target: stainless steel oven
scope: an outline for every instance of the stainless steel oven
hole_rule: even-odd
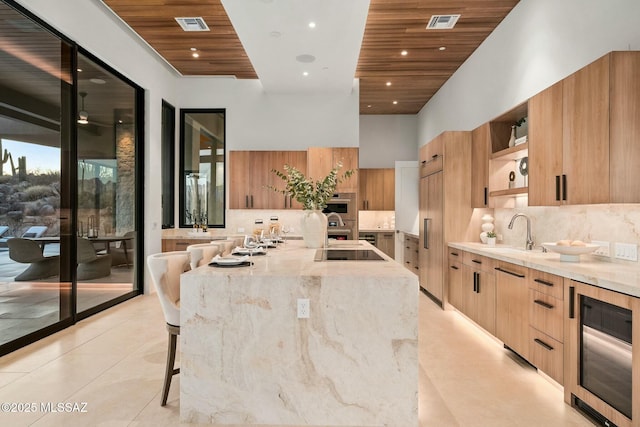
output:
[[[358,239],[358,232],[357,221],[358,215],[357,210],[356,197],[356,193],[337,193],[328,201],[327,206],[323,211],[327,216],[328,220],[328,229],[327,227],[328,238],[339,240],[351,240]]]

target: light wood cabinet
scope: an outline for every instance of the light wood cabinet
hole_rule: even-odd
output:
[[[462,311],[471,319],[480,326],[491,334],[495,334],[496,328],[496,276],[494,270],[495,261],[490,258],[476,255],[464,251],[463,258]]]
[[[462,259],[462,251],[455,249],[449,248],[448,263],[449,274],[448,275],[448,303],[463,313],[465,312],[464,287],[464,275]]]
[[[549,273],[529,269],[528,279],[529,283],[529,320],[530,324],[529,337],[529,361],[540,370],[544,372],[559,383],[563,384],[564,320],[563,287],[563,278]]]
[[[472,131],[472,153],[471,176],[471,206],[474,208],[484,208],[489,207],[489,197],[488,193],[489,189],[489,163],[491,146],[490,129],[489,123],[486,123]]]
[[[269,184],[284,189],[284,182],[277,177],[271,170],[275,169],[284,172],[284,165],[288,164],[295,167],[303,173],[307,173],[306,151],[230,151],[229,156],[229,176],[230,180],[229,189],[229,199],[230,209],[300,209],[301,205],[291,198],[267,188]]]
[[[545,206],[567,204],[632,203],[640,202],[640,170],[636,167],[640,154],[640,145],[636,143],[640,135],[640,82],[637,76],[640,71],[640,52],[612,52],[576,72],[565,79],[531,98],[529,102],[529,206]]]
[[[610,203],[609,154],[609,71],[610,57],[607,55],[573,74],[563,80],[563,152],[562,200],[569,204],[583,204]]]
[[[307,168],[308,176],[315,180],[324,179],[339,161],[343,165],[338,174],[339,176],[348,170],[352,169],[356,172],[352,176],[343,182],[338,184],[335,192],[357,193],[359,189],[358,187],[359,149],[350,147],[310,147],[307,151]]]
[[[505,345],[524,358],[528,360],[529,338],[529,289],[527,280],[528,268],[498,260],[496,268],[496,337],[502,341]]]
[[[390,231],[391,232],[378,232],[376,239],[376,247],[386,254],[391,258],[395,258],[395,233]]]
[[[395,168],[369,168],[367,169],[359,169],[359,190],[360,210],[395,210]]]
[[[418,274],[419,268],[419,255],[418,257],[419,249],[419,239],[416,237],[405,235],[404,246],[404,266],[415,274]]]
[[[562,201],[561,189],[563,170],[562,103],[563,91],[561,81],[533,97],[529,100],[529,177],[528,202],[530,206],[548,206],[559,205]]]
[[[469,227],[473,211],[470,204],[471,160],[471,132],[445,132],[420,149],[420,190],[419,201],[420,213],[419,228],[420,237],[419,260],[420,284],[434,299],[442,304],[446,302],[444,289],[448,274],[446,250],[448,241],[468,241],[474,239],[473,227]]]
[[[162,252],[181,251],[185,251],[187,247],[194,244],[205,243],[210,242],[211,239],[206,240],[204,239],[197,239],[181,238],[176,239],[162,239]]]

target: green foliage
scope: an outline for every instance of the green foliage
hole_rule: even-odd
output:
[[[354,170],[349,170],[340,176],[338,176],[338,172],[342,167],[342,163],[339,162],[324,179],[316,181],[310,179],[297,169],[287,164],[284,165],[285,173],[272,168],[272,172],[282,179],[286,184],[285,189],[279,189],[270,185],[266,187],[280,193],[291,196],[303,205],[303,209],[310,210],[322,209],[327,206],[327,201],[333,196],[337,184],[342,182],[353,175]]]
[[[487,232],[486,236],[489,238],[493,238],[497,237],[497,234],[495,232],[491,231],[490,231],[488,232]]]

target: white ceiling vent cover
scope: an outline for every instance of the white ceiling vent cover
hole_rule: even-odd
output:
[[[176,17],[175,20],[177,21],[184,31],[188,32],[195,31],[209,31],[209,28],[206,23],[202,17]]]
[[[455,25],[461,15],[433,15],[427,24],[426,29],[452,29]]]

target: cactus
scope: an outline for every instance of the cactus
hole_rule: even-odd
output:
[[[26,156],[22,156],[18,158],[18,172],[19,180],[21,181],[25,181],[26,179],[27,174],[26,169]]]
[[[2,138],[0,138],[0,153],[2,153],[3,152],[2,160],[1,158],[0,161],[0,177],[1,175],[2,177],[3,173],[4,164],[8,162],[10,158],[10,154],[7,149],[4,149],[4,152],[3,151],[2,142]]]

